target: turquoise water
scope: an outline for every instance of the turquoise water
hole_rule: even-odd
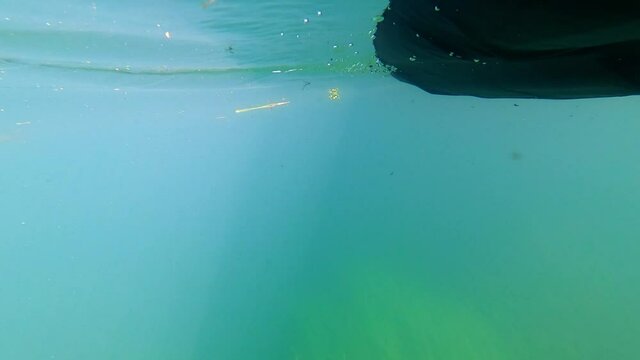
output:
[[[218,0],[205,7],[198,1],[135,2],[66,0],[58,3],[3,1],[0,32],[0,359],[637,359],[640,355],[639,268],[640,158],[638,97],[571,101],[503,100],[434,96],[397,81],[376,65],[370,39],[375,17],[387,5],[382,1],[341,2],[281,1],[276,3]],[[242,109],[283,102],[274,108],[235,113]],[[337,89],[339,99],[329,97],[330,89]]]

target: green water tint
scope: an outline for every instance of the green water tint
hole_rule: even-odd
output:
[[[503,340],[490,322],[477,311],[454,298],[444,297],[441,292],[430,291],[421,280],[378,268],[372,266],[373,271],[354,269],[349,273],[330,291],[314,293],[301,301],[297,316],[300,327],[297,340],[293,347],[294,359],[512,359]]]
[[[62,2],[5,2],[6,20],[0,23],[2,41],[0,132],[0,359],[303,360],[307,359],[562,360],[635,360],[639,356],[640,311],[638,219],[640,199],[637,98],[558,102],[538,101],[485,101],[461,97],[431,96],[386,76],[369,76],[373,51],[369,32],[385,5],[369,1],[350,2],[219,0],[204,10],[200,1],[138,2],[102,1],[66,0]],[[287,106],[243,113],[234,110],[285,101]],[[340,99],[332,102],[330,89],[339,89]],[[351,76],[354,65],[363,76]]]

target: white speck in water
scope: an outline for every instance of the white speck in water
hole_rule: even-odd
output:
[[[304,24],[305,24],[309,23],[309,19],[308,18],[304,18],[303,20]]]
[[[435,6],[434,9],[436,11],[440,11],[440,8],[437,6]]]
[[[322,11],[317,11],[317,16],[321,16],[322,15]]]
[[[353,43],[349,43],[348,46],[349,47],[353,47]]]
[[[168,31],[164,33],[165,38],[170,39],[171,39],[172,35],[172,34]]]
[[[284,36],[284,32],[282,32],[281,31],[280,36]]]
[[[474,62],[477,63],[481,60],[478,59],[473,59]]]
[[[202,3],[202,7],[206,9],[207,8],[215,3],[216,0],[206,0]]]
[[[409,56],[409,60],[413,62],[414,61],[416,61],[416,56],[414,55],[410,57]]]

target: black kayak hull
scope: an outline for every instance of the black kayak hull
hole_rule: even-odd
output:
[[[571,3],[560,6],[539,0],[487,0],[483,1],[455,0],[393,0],[383,15],[384,20],[378,23],[374,41],[377,56],[381,62],[394,68],[393,76],[434,94],[475,96],[486,98],[528,98],[567,99],[635,95],[640,93],[640,1],[614,0],[602,3]],[[581,6],[580,11],[574,9]]]

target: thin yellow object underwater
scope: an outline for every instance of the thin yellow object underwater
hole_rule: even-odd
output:
[[[282,101],[284,102],[279,102],[267,104],[265,105],[248,108],[240,109],[235,110],[235,113],[242,113],[257,110],[270,109],[275,107],[280,106],[286,105],[290,103],[289,101]]]

